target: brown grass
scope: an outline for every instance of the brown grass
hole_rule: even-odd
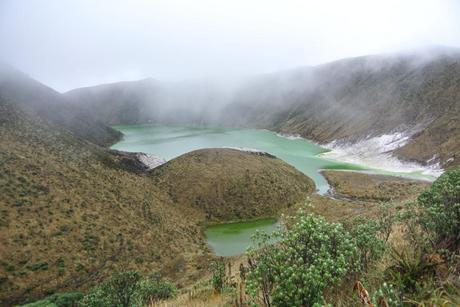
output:
[[[260,208],[268,209],[277,203],[262,204],[267,199],[258,194],[252,194],[257,184],[251,183],[249,187],[241,186],[242,178],[250,178],[259,182],[262,191],[281,202],[287,191],[298,198],[302,198],[311,188],[309,179],[277,159],[230,150],[206,150],[184,156],[170,166],[165,165],[161,175],[131,172],[119,163],[124,156],[85,142],[54,126],[23,114],[12,105],[0,101],[0,267],[0,302],[18,302],[28,298],[39,297],[52,292],[78,289],[83,290],[100,281],[114,272],[132,269],[147,273],[158,272],[171,279],[180,287],[192,284],[206,273],[207,259],[211,256],[200,225],[209,218],[204,209],[191,200],[192,194],[182,195],[180,188],[173,192],[161,185],[170,180],[171,185],[175,183],[200,196],[198,204],[211,204],[214,199],[208,192],[214,182],[207,169],[216,170],[222,192],[222,203],[237,216],[262,214]],[[228,208],[236,204],[236,199],[244,200],[248,206]],[[275,182],[277,189],[271,189],[264,181]],[[208,159],[210,155],[220,159]],[[292,188],[285,184],[295,183]]]

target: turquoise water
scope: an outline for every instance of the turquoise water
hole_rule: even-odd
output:
[[[252,148],[268,152],[290,164],[314,180],[318,193],[325,194],[329,188],[328,183],[319,172],[320,169],[335,169],[364,170],[365,168],[356,165],[329,160],[316,156],[328,150],[304,139],[290,139],[279,136],[275,133],[267,130],[245,129],[201,128],[196,127],[174,126],[140,125],[122,125],[113,127],[125,134],[123,140],[116,144],[111,148],[124,151],[149,153],[169,160],[187,152],[203,148],[238,147]]]
[[[135,125],[121,125],[113,127],[124,133],[124,139],[111,148],[124,151],[149,153],[169,160],[188,152],[203,148],[236,147],[252,148],[268,152],[290,164],[313,179],[320,194],[326,193],[330,187],[319,171],[323,169],[360,170],[375,173],[410,176],[421,178],[421,174],[403,174],[365,168],[360,166],[326,159],[317,155],[328,151],[313,143],[303,139],[288,139],[268,130],[245,129],[204,128],[181,126]],[[221,256],[228,256],[243,253],[251,243],[251,237],[257,229],[270,232],[276,229],[277,223],[275,218],[255,221],[223,224],[209,227],[206,231],[207,240],[215,253]]]
[[[216,255],[221,256],[231,256],[240,254],[250,247],[252,242],[251,237],[257,230],[271,233],[276,230],[277,230],[278,224],[276,219],[261,219],[259,220],[248,221],[242,222],[221,224],[208,227],[206,231],[206,235],[209,245]]]

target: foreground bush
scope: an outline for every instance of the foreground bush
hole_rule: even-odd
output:
[[[79,301],[83,298],[83,294],[79,292],[67,292],[65,293],[57,293],[47,297],[47,298],[28,304],[22,306],[24,307],[68,307],[77,306]]]
[[[212,282],[213,287],[216,292],[220,293],[223,291],[225,284],[226,275],[225,270],[225,265],[222,259],[218,259],[220,260],[215,260],[211,262],[212,278],[211,280]]]
[[[416,203],[418,211],[416,222],[421,227],[427,241],[431,243],[432,247],[437,248],[445,248],[456,252],[460,247],[460,167],[446,172],[433,183],[433,185],[419,196]]]
[[[115,275],[103,283],[91,289],[85,297],[80,302],[80,306],[94,307],[99,306],[121,306],[125,307],[134,306],[142,306],[160,300],[174,297],[177,291],[174,285],[161,280],[157,277],[142,279],[142,277],[137,271],[127,271]]]
[[[135,295],[135,302],[140,306],[150,304],[154,302],[170,298],[175,297],[177,293],[177,289],[174,284],[164,281],[154,275],[153,277],[141,281]]]
[[[340,223],[328,223],[321,217],[300,213],[289,220],[290,228],[285,231],[278,231],[271,235],[259,234],[254,238],[258,246],[248,252],[250,266],[247,282],[247,290],[257,304],[281,306],[309,306],[320,305],[324,303],[324,292],[329,288],[340,284],[347,275],[352,272],[358,272],[362,267],[366,266],[371,258],[375,258],[368,248],[373,248],[372,242],[382,242],[377,238],[373,227],[365,226],[356,230],[356,239]],[[278,243],[272,244],[275,239]]]

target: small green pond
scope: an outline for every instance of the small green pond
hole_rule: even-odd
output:
[[[252,243],[251,236],[258,230],[271,233],[277,229],[279,224],[276,219],[272,218],[263,219],[241,222],[230,223],[214,225],[207,228],[205,233],[209,244],[214,253],[219,256],[231,256],[243,253]]]

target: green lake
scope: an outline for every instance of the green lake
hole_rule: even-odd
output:
[[[366,169],[356,165],[330,160],[316,156],[327,151],[327,150],[313,143],[303,139],[291,139],[280,136],[268,130],[244,129],[202,128],[178,126],[136,125],[113,126],[124,134],[124,138],[111,148],[131,152],[143,152],[155,155],[168,160],[194,150],[205,148],[239,147],[256,149],[270,153],[290,164],[313,179],[320,194],[325,194],[330,187],[324,178],[318,171],[322,169],[343,169],[362,170]]]
[[[208,243],[216,255],[221,256],[231,256],[239,254],[245,251],[252,243],[251,237],[255,232],[257,230],[271,233],[279,227],[276,219],[261,219],[259,220],[247,221],[243,222],[229,223],[209,226],[206,231],[206,236],[208,240]]]
[[[169,160],[188,152],[199,149],[206,148],[238,147],[256,149],[270,153],[290,164],[314,180],[318,193],[323,194],[327,192],[329,187],[327,180],[318,172],[322,169],[358,170],[378,173],[404,175],[397,173],[392,173],[379,170],[374,170],[347,163],[327,159],[318,155],[328,150],[302,138],[286,138],[268,130],[209,128],[181,126],[149,125],[119,125],[113,127],[124,133],[124,138],[111,148],[131,152],[145,152]],[[219,225],[210,227],[206,233],[210,245],[217,255],[232,255],[244,252],[250,243],[250,238],[256,229],[270,231],[276,227],[276,219],[253,222],[249,222]]]

